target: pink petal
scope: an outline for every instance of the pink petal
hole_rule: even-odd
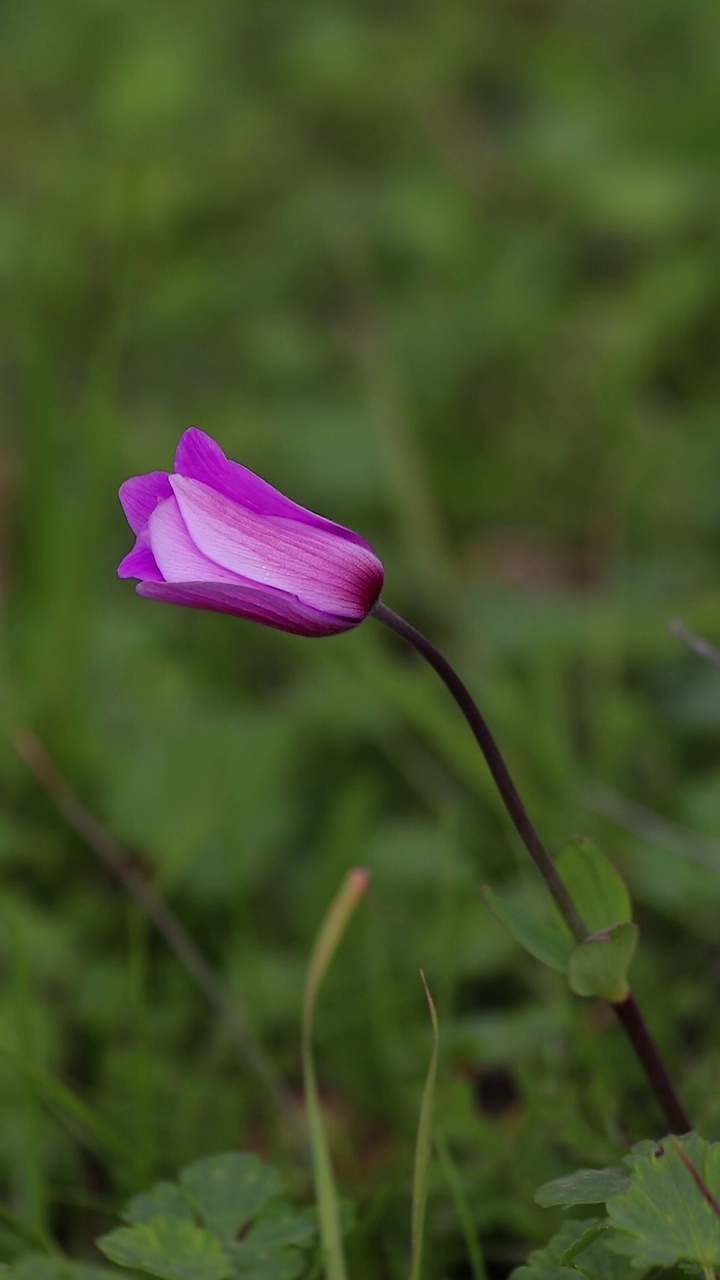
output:
[[[261,586],[269,586],[296,596],[306,605],[335,616],[359,620],[366,616],[380,592],[383,576],[382,564],[367,545],[348,541],[325,529],[285,517],[260,515],[200,482],[180,476],[172,476],[170,481],[185,525],[195,547],[224,571],[224,576],[235,575]],[[153,536],[153,549],[165,577],[166,573]]]
[[[370,545],[355,532],[322,517],[295,503],[244,466],[228,459],[219,445],[210,436],[193,426],[184,432],[177,446],[174,468],[177,475],[198,481],[258,515],[285,517],[326,531],[371,551]]]
[[[222,568],[202,554],[193,543],[182,517],[175,497],[171,496],[168,500],[161,502],[154,510],[149,520],[148,533],[153,555],[160,571],[160,581],[170,582],[237,582],[236,575]]]
[[[163,582],[163,576],[159,569],[147,540],[144,530],[143,533],[139,534],[134,547],[122,560],[117,571],[119,577],[124,578],[136,577],[142,580]]]
[[[119,491],[119,497],[131,529],[137,534],[145,528],[152,513],[158,502],[172,496],[167,473],[157,471],[133,477],[124,482]]]
[[[322,637],[346,631],[356,625],[356,621],[340,618],[306,606],[293,597],[272,589],[222,583],[163,583],[141,582],[135,589],[140,595],[150,599],[226,613],[248,619],[285,632],[312,637]]]

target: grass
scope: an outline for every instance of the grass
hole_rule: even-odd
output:
[[[577,1164],[601,1163],[660,1124],[618,1032],[512,948],[479,899],[485,880],[531,904],[542,897],[461,723],[433,678],[373,626],[318,644],[138,600],[114,570],[130,542],[114,493],[126,475],[169,465],[178,433],[193,421],[299,501],[364,532],[387,564],[387,599],[446,649],[480,700],[545,841],[556,851],[573,830],[593,836],[628,878],[642,935],[632,981],[694,1116],[710,1139],[720,1133],[713,1087],[720,1055],[713,982],[720,892],[719,675],[667,631],[673,614],[715,642],[720,634],[717,231],[720,14],[712,0],[594,5],[519,2],[231,4],[8,0],[0,43],[0,96],[11,127],[0,143],[7,195],[0,217],[1,348],[0,549],[3,594],[0,769],[3,932],[0,1001],[0,1176],[11,1213],[74,1256],[88,1257],[122,1199],[198,1157],[236,1145],[271,1152],[284,1162],[301,1200],[310,1190],[307,1159],[277,1143],[277,1112],[230,1028],[12,747],[18,731],[34,731],[69,790],[180,921],[295,1104],[303,975],[325,906],[351,865],[368,866],[375,888],[326,983],[316,1025],[317,1068],[341,1190],[360,1204],[348,1262],[352,1274],[403,1275],[415,1128],[427,1057],[427,1016],[417,997],[417,969],[426,971],[443,1031],[435,1110],[457,1176],[452,1194],[436,1168],[426,1217],[426,1273],[463,1276],[471,1224],[494,1278],[549,1233],[548,1215],[532,1204],[534,1187]],[[5,1220],[0,1249],[11,1259],[21,1244]]]

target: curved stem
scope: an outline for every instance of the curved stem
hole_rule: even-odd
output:
[[[411,644],[433,668],[443,681],[463,714],[481,750],[508,813],[574,938],[580,943],[587,937],[588,931],[576,906],[524,805],[497,744],[484,718],[464,683],[446,659],[422,633],[380,601],[372,609],[372,615]],[[643,1068],[656,1099],[664,1113],[671,1132],[682,1133],[689,1131],[692,1126],[675,1091],[667,1071],[633,996],[629,994],[625,1000],[611,1005],[624,1029]]]
[[[588,937],[588,931],[549,853],[545,847],[522,801],[490,729],[466,686],[445,658],[424,635],[379,601],[372,611],[374,616],[409,642],[432,666],[446,685],[461,710],[479,745],[508,813],[575,939],[579,942]]]

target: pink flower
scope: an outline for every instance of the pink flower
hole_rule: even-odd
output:
[[[329,635],[351,629],[365,619],[377,601],[383,584],[383,565],[369,544],[355,533],[297,505],[240,464],[228,460],[216,441],[193,427],[183,434],[176,449],[174,473],[156,472],[127,479],[120,489],[120,499],[130,526],[137,536],[135,546],[119,565],[118,576],[139,578],[137,593],[152,599],[234,614],[288,632],[311,636]]]

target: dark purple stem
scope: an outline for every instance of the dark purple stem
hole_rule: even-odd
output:
[[[581,916],[552,859],[526,810],[491,731],[466,686],[445,658],[424,635],[381,602],[372,609],[372,615],[411,644],[440,676],[462,712],[481,750],[510,818],[546,884],[559,910],[576,940],[581,942],[589,935]],[[632,994],[612,1006],[632,1045],[658,1103],[663,1109],[671,1133],[687,1133],[692,1126],[676,1093],[662,1059]]]
[[[645,1073],[657,1101],[665,1115],[670,1134],[687,1134],[693,1126],[675,1089],[663,1060],[634,997],[630,990],[624,1001],[610,1004],[626,1034]]]

